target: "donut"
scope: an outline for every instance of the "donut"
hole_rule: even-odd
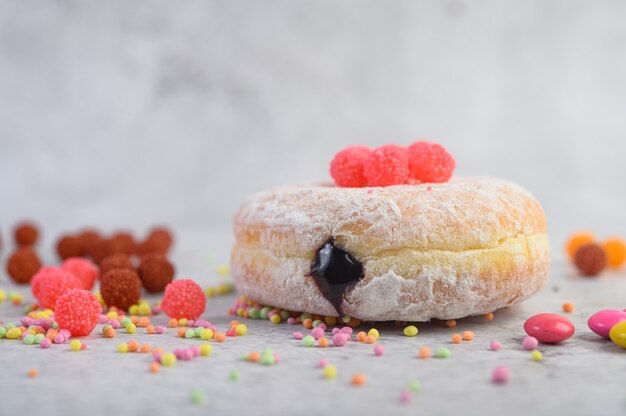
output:
[[[509,181],[487,177],[456,177],[447,183],[354,188],[338,187],[330,184],[286,186],[250,196],[236,212],[234,222],[235,243],[231,253],[232,278],[239,292],[256,302],[288,310],[331,316],[347,316],[370,321],[427,321],[433,319],[453,319],[488,313],[517,303],[536,293],[547,281],[550,263],[545,215],[539,202],[525,189]]]

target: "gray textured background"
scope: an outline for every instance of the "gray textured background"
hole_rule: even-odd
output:
[[[626,232],[624,218],[626,170],[622,165],[626,155],[626,3],[619,1],[445,1],[341,2],[224,1],[87,2],[71,1],[0,1],[0,226],[6,230],[15,220],[29,216],[45,224],[48,237],[83,224],[142,229],[158,221],[172,224],[176,229],[227,230],[234,210],[248,193],[286,182],[310,182],[328,178],[327,168],[332,155],[347,144],[363,143],[374,146],[389,142],[408,143],[421,137],[445,144],[458,160],[458,174],[490,174],[518,181],[537,195],[547,210],[553,240],[560,245],[565,235],[576,228],[592,228],[600,234]]]

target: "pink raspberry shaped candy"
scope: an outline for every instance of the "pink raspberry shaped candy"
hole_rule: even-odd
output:
[[[334,157],[330,165],[330,173],[336,184],[341,187],[363,187],[367,184],[367,180],[364,176],[364,165],[365,161],[372,151],[369,147],[361,145],[351,146],[338,152]]]
[[[410,145],[408,149],[410,178],[423,183],[441,183],[446,182],[452,177],[456,164],[454,159],[443,146],[425,141],[419,141]]]
[[[75,276],[71,273],[58,267],[48,266],[39,270],[33,277],[31,284],[31,290],[41,307],[54,309],[57,298],[62,295],[65,290],[70,289],[81,289],[83,285],[80,279]]]
[[[88,290],[80,289],[68,289],[57,299],[55,307],[55,319],[59,326],[70,331],[72,336],[82,336],[89,335],[96,326],[102,313],[102,309],[95,295]]]
[[[204,293],[200,286],[192,280],[188,279],[176,280],[166,286],[164,296],[161,303],[161,309],[171,318],[182,319],[180,318],[195,319],[200,317],[205,310],[206,302],[206,298]]]
[[[99,274],[99,270],[97,266],[89,260],[77,257],[72,257],[67,259],[62,263],[61,268],[68,271],[80,279],[83,284],[83,289],[91,290]]]
[[[403,184],[406,183],[409,177],[408,158],[408,151],[403,147],[393,144],[389,144],[377,148],[371,152],[365,161],[364,166],[364,175],[367,180],[367,186],[380,187]]]

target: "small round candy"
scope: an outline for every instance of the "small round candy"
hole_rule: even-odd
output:
[[[331,380],[336,378],[337,374],[337,370],[335,365],[329,364],[328,364],[323,368],[323,372],[324,378]]]
[[[175,280],[167,285],[163,299],[161,303],[161,309],[171,318],[182,319],[180,318],[195,319],[200,317],[204,311],[206,306],[206,296],[200,286],[192,280],[188,279]]]
[[[333,335],[332,340],[333,344],[336,346],[340,347],[344,346],[347,342],[348,338],[345,333],[337,333]]]
[[[508,382],[510,378],[510,370],[505,366],[499,366],[495,367],[492,373],[492,380],[494,383],[503,384]]]
[[[566,244],[566,251],[570,258],[574,259],[577,250],[583,245],[592,243],[595,241],[595,237],[592,233],[588,232],[579,232],[570,236]]]
[[[610,330],[609,335],[611,340],[616,344],[626,349],[626,321],[622,321],[614,325]]]
[[[235,331],[239,337],[247,333],[247,326],[244,324],[240,324],[235,326]]]
[[[435,355],[436,358],[449,358],[451,355],[451,351],[447,348],[443,347],[436,350]]]
[[[525,350],[530,351],[535,350],[537,347],[539,342],[536,338],[531,336],[528,336],[524,338],[522,342],[522,346]]]
[[[582,275],[591,277],[596,276],[607,266],[607,256],[603,248],[599,245],[595,243],[590,243],[580,247],[576,252],[574,260],[576,266]]]
[[[207,356],[211,354],[212,350],[212,346],[209,344],[204,343],[206,344],[200,344],[200,355],[203,356]]]
[[[613,237],[606,240],[602,243],[602,247],[607,255],[607,262],[609,267],[616,268],[621,267],[626,261],[626,242],[622,239],[618,237]]]
[[[80,336],[89,335],[96,326],[99,321],[102,309],[96,297],[89,290],[81,289],[68,289],[57,298],[55,306],[55,318],[61,327],[69,330],[73,336]]]
[[[626,312],[619,310],[603,310],[598,312],[597,312],[590,317],[587,322],[590,329],[595,333],[600,336],[608,339],[611,328],[618,323],[626,320]]]
[[[500,350],[501,346],[501,344],[499,341],[495,340],[490,342],[490,348],[492,351],[496,351]]]
[[[316,340],[318,340],[324,336],[324,329],[321,327],[317,327],[311,330],[311,336]]]
[[[35,340],[34,336],[31,334],[27,334],[22,340],[24,344],[29,345],[30,345],[34,344]]]
[[[524,324],[524,328],[527,334],[535,338],[539,341],[545,343],[558,343],[566,340],[574,334],[575,328],[572,322],[564,316],[558,314],[548,313],[544,313],[531,316]]]
[[[378,344],[374,347],[374,352],[375,356],[382,356],[384,352],[384,348],[382,345]]]
[[[306,335],[302,340],[302,345],[306,347],[311,347],[315,345],[315,338],[312,336],[310,335]]]
[[[403,331],[404,335],[408,337],[412,337],[417,335],[418,333],[418,329],[417,327],[413,325],[408,325],[410,326],[405,327]]]
[[[74,339],[69,344],[72,351],[80,351],[82,346],[82,344],[80,340]]]
[[[161,364],[166,367],[170,367],[174,365],[175,364],[177,360],[176,356],[172,353],[164,353],[161,357]]]
[[[538,350],[533,350],[531,354],[531,359],[536,362],[542,361],[543,357],[542,353]]]

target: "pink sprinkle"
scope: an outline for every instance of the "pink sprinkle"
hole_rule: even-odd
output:
[[[318,363],[317,366],[317,368],[325,368],[328,363],[328,360],[324,358],[321,358]]]
[[[278,353],[274,352],[273,355],[274,355],[275,363],[276,364],[280,362],[280,357]]]
[[[351,337],[353,333],[353,329],[352,328],[348,326],[345,326],[341,328],[340,332],[343,333],[349,334]]]
[[[492,373],[492,380],[494,383],[503,384],[508,382],[510,377],[510,370],[505,366],[499,366],[495,367]]]
[[[528,336],[523,339],[522,344],[523,349],[530,351],[531,351],[537,348],[538,344],[538,340],[534,337],[530,336]]]
[[[153,306],[152,309],[152,313],[155,315],[159,314],[161,311],[161,307],[159,306]]]
[[[313,339],[318,340],[324,336],[324,329],[318,326],[318,327],[315,328],[311,330],[311,335],[315,338]]]
[[[121,326],[120,322],[116,319],[109,319],[107,323],[113,327],[114,329],[118,329],[122,327]]]
[[[65,337],[61,334],[57,334],[54,338],[54,343],[57,344],[63,344],[65,341]]]
[[[340,328],[336,327],[335,326],[332,330],[332,333],[333,335],[339,332],[340,332]]]
[[[287,321],[287,322],[289,325],[293,325],[297,323],[297,322],[296,318],[292,317],[289,317]]]
[[[297,340],[302,340],[304,335],[303,334],[302,332],[293,332],[292,335],[293,338]]]
[[[107,316],[103,314],[100,315],[99,323],[102,324],[106,324],[108,320]]]
[[[321,323],[316,327],[322,328],[325,332],[327,329],[327,325],[323,322]]]
[[[268,317],[271,318],[272,316],[277,314],[277,311],[275,310],[273,310],[268,313]]]
[[[336,333],[338,334],[333,335],[332,340],[333,344],[336,346],[340,347],[344,346],[347,342],[348,338],[346,334],[340,333]]]
[[[165,333],[165,327],[160,325],[155,328],[155,332],[158,334],[162,334]]]
[[[430,192],[432,190],[432,186],[427,186],[426,191],[426,192]]]
[[[87,345],[85,343],[81,343],[81,350],[85,350],[87,349]]]
[[[50,347],[52,343],[49,338],[45,338],[40,342],[39,346],[43,349],[45,349],[50,348]]]
[[[412,398],[411,392],[408,390],[402,390],[400,395],[400,399],[401,403],[406,404],[410,402]]]
[[[373,192],[373,190],[369,189],[368,191],[367,189],[367,194],[372,194]]]
[[[378,344],[374,346],[374,352],[375,356],[382,356],[384,352],[384,348],[382,345]]]
[[[490,342],[490,348],[492,351],[496,351],[500,350],[501,346],[501,344],[499,341],[495,340]]]
[[[195,357],[199,356],[200,354],[200,347],[198,346],[191,346],[190,349]]]
[[[154,353],[153,357],[155,362],[161,363],[160,362],[161,357],[163,354],[163,352],[162,352],[158,351],[160,352]]]

